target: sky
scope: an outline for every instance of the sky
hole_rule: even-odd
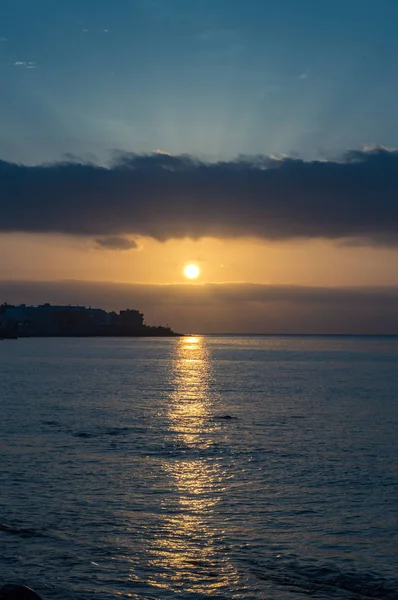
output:
[[[397,0],[204,0],[197,2],[186,0],[0,0],[0,301],[23,302],[85,303],[111,309],[137,307],[145,313],[148,322],[168,322],[174,329],[195,332],[398,333],[398,118],[398,38],[396,34]],[[197,263],[202,273],[193,283],[184,279],[183,270],[187,263]]]

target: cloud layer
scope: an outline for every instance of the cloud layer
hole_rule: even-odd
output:
[[[144,312],[148,324],[157,323],[169,324],[176,330],[183,332],[204,333],[275,333],[398,334],[398,287],[372,287],[341,288],[245,284],[216,284],[194,285],[189,284],[169,285],[121,284],[71,281],[58,282],[0,281],[0,302],[36,304],[47,302],[55,304],[84,304],[112,310],[127,308],[138,308]]]
[[[98,238],[95,240],[98,247],[103,249],[123,251],[128,250],[135,249],[139,248],[135,240],[120,236],[107,236],[102,238]]]
[[[0,162],[0,231],[47,232],[94,236],[100,239],[105,236],[143,235],[157,239],[215,237],[253,237],[275,240],[298,238],[316,238],[341,239],[363,243],[394,245],[398,244],[398,152],[377,148],[372,150],[349,152],[341,160],[307,162],[300,159],[263,157],[216,163],[204,163],[187,156],[172,156],[165,154],[140,155],[122,154],[108,167],[72,161],[63,163],[29,166]]]

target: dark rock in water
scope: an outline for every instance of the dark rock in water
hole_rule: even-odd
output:
[[[35,592],[31,589],[25,586],[18,585],[12,584],[7,584],[0,588],[0,600],[42,600],[40,596]]]
[[[26,528],[21,528],[9,526],[5,524],[0,523],[0,532],[7,533],[11,535],[18,535],[25,538],[37,537],[41,537],[42,535],[41,533],[35,530]]]
[[[72,433],[73,437],[75,437],[87,439],[89,439],[93,437],[93,435],[87,432],[77,432],[73,434]]]
[[[229,420],[236,419],[236,417],[229,415],[218,415],[214,416],[214,419],[225,420]]]

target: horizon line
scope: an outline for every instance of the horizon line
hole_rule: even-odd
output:
[[[218,333],[206,332],[204,333],[183,333],[182,335],[186,337],[214,336],[219,337],[225,337],[229,336],[240,337],[398,337],[398,332],[389,334],[390,333],[249,333],[251,332],[243,333],[230,332],[226,333]]]

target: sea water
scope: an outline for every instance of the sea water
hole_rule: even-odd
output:
[[[174,339],[28,339],[0,341],[0,582],[27,583],[46,599],[72,600],[128,598],[177,599],[299,599],[307,595],[321,599],[398,599],[398,338],[361,337],[186,337]]]

